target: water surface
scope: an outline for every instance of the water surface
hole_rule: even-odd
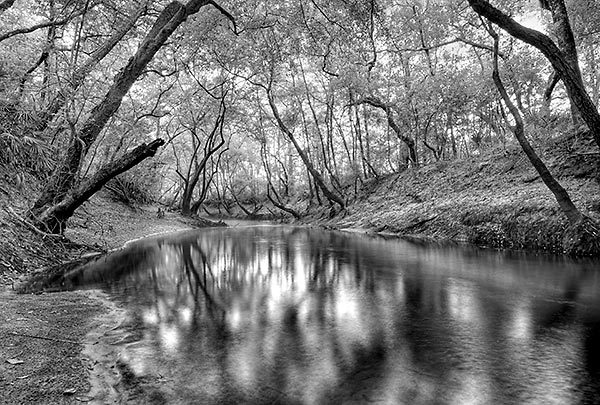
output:
[[[63,281],[70,288],[102,287],[126,306],[136,327],[134,337],[123,343],[121,361],[139,377],[159,381],[163,397],[174,403],[280,403],[291,404],[360,403],[407,404],[452,403],[600,403],[600,264],[541,256],[485,251],[477,249],[431,247],[403,241],[285,226],[269,226],[206,230],[134,243],[127,249],[71,273]]]

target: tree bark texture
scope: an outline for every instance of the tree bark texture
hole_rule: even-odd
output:
[[[577,107],[583,119],[591,131],[597,145],[600,147],[600,114],[587,92],[581,80],[581,74],[565,57],[565,55],[551,39],[544,34],[532,29],[522,26],[510,17],[491,5],[487,0],[467,0],[474,11],[500,27],[516,38],[521,40],[533,46],[541,51],[560,75],[572,101]]]
[[[37,226],[51,233],[61,233],[65,230],[66,221],[73,215],[74,211],[95,193],[101,189],[111,179],[133,167],[147,158],[154,156],[158,148],[166,143],[161,139],[157,139],[148,144],[142,144],[124,155],[120,158],[101,167],[94,175],[82,182],[75,188],[68,193],[60,202],[44,210],[37,218]]]
[[[11,7],[12,7],[15,2],[15,0],[5,0],[1,2],[0,3],[0,13],[2,13],[9,9]]]
[[[574,223],[578,221],[582,215],[572,202],[566,190],[558,183],[542,160],[539,157],[525,136],[523,120],[519,111],[510,98],[503,84],[499,74],[497,53],[494,53],[494,60],[493,79],[498,91],[515,121],[513,132],[524,152],[546,185],[554,195],[561,209],[568,219],[570,223]],[[495,50],[498,46],[498,36],[494,37],[495,45]]]
[[[578,78],[582,87],[584,86],[579,65],[577,49],[573,32],[571,26],[567,9],[564,0],[548,0],[545,8],[551,11],[554,25],[554,31],[559,49],[563,52],[565,59],[572,67],[574,72],[578,73]],[[573,123],[576,127],[582,124],[582,118],[575,104],[571,101],[571,108]],[[570,100],[573,100],[570,88],[566,87]]]

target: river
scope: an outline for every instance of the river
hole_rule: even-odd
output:
[[[161,398],[173,403],[221,403],[284,404],[363,403],[399,404],[600,403],[600,263],[540,255],[492,251],[463,247],[436,247],[399,240],[290,226],[256,226],[202,230],[138,241],[124,249],[66,275],[61,281],[65,288],[101,288],[127,309],[129,338],[120,343],[120,360],[134,376],[160,382]]]

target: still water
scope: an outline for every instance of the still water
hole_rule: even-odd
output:
[[[498,403],[541,404],[600,403],[600,262],[579,262],[543,256],[484,251],[470,248],[440,248],[380,238],[288,226],[268,226],[205,230],[142,241],[67,275],[63,281],[70,288],[101,287],[127,308],[138,332],[123,345],[121,359],[136,376],[163,381],[165,399],[177,403],[321,404],[325,403],[440,404]]]

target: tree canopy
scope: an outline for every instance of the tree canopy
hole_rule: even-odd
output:
[[[429,163],[484,154],[513,144],[514,118],[508,100],[523,118],[523,127],[533,143],[551,140],[572,126],[588,126],[600,146],[598,50],[600,3],[571,1],[519,2],[472,0],[333,0],[268,1],[262,0],[180,1],[60,0],[0,2],[0,104],[5,136],[34,138],[55,152],[48,155],[48,185],[33,207],[33,214],[47,225],[59,214],[52,208],[98,173],[144,145],[161,138],[166,146],[152,149],[130,179],[162,202],[194,215],[209,201],[227,211],[233,203],[246,207],[267,199],[286,212],[298,200],[340,211],[355,197],[361,185],[369,180]],[[503,29],[497,43],[498,71],[507,95],[501,98],[492,78],[494,45],[487,23]]]

